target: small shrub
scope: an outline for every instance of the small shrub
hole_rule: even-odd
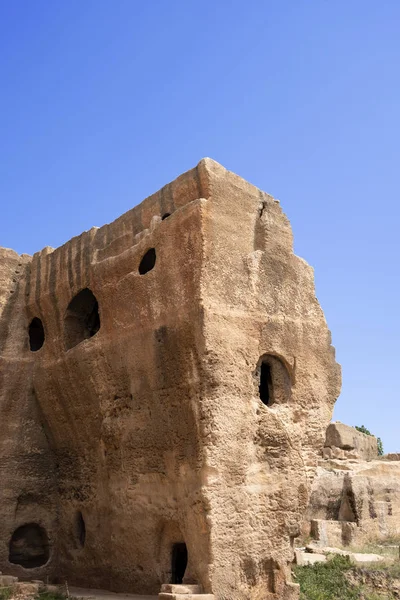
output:
[[[349,577],[348,577],[355,568],[350,562],[347,556],[335,555],[324,563],[315,563],[314,565],[296,566],[293,569],[296,580],[300,585],[300,600],[394,600],[394,597],[391,593],[383,595],[362,585],[352,584]],[[393,564],[388,572],[391,576],[395,576],[396,570]]]
[[[0,600],[8,600],[12,597],[13,593],[13,588],[11,587],[3,587],[5,588],[0,588]]]
[[[66,594],[61,592],[62,591],[41,591],[36,594],[34,600],[67,600],[67,596]]]
[[[294,572],[296,577],[296,581],[300,584],[300,600],[339,600],[358,600],[359,596],[359,592],[351,586],[344,573],[353,567],[347,557],[335,555],[332,559],[324,563],[317,563],[313,565],[300,566],[294,567]]]

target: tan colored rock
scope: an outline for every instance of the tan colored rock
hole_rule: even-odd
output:
[[[14,593],[18,596],[22,596],[22,598],[25,598],[37,596],[41,586],[39,584],[31,582],[20,582],[14,585]]]
[[[390,572],[383,569],[363,568],[349,570],[346,574],[346,578],[354,585],[362,585],[364,593],[370,592],[373,597],[396,599],[400,599],[400,578],[395,578]]]
[[[352,563],[360,565],[374,563],[383,563],[387,561],[386,557],[378,554],[372,553],[350,553],[349,556],[350,560]]]
[[[306,552],[299,550],[295,550],[295,561],[298,566],[312,565],[316,563],[323,562],[327,562],[327,556],[324,554]]]
[[[400,462],[378,460],[370,461],[343,461],[321,460],[313,483],[309,506],[306,513],[306,520],[309,524],[309,530],[303,526],[303,533],[309,533],[322,546],[352,545],[361,546],[370,542],[400,537]]]
[[[183,583],[198,583],[218,600],[290,600],[298,597],[298,587],[289,581],[293,539],[297,536],[327,425],[340,389],[340,370],[335,360],[330,333],[315,295],[312,269],[293,253],[291,228],[277,201],[209,159],[205,160],[111,224],[85,232],[58,249],[46,248],[29,259],[4,250],[0,273],[0,374],[0,452],[2,471],[0,498],[0,568],[25,577],[28,566],[31,577],[61,577],[72,584],[155,595],[162,584],[184,576]]]
[[[400,461],[400,453],[391,453],[384,455],[382,458],[385,460],[396,461]]]
[[[18,578],[13,576],[7,575],[1,575],[0,578],[0,587],[6,587],[13,586],[18,582]]]
[[[202,594],[203,591],[200,585],[192,584],[163,584],[161,587],[161,593],[178,594],[184,595],[191,594]]]
[[[312,519],[311,522],[310,532],[312,539],[322,546],[333,546],[348,545],[352,544],[357,535],[357,524],[353,522],[333,520],[323,519]]]
[[[329,425],[326,432],[325,447],[329,447],[333,453],[333,458],[357,458],[367,460],[371,460],[378,457],[377,440],[374,436],[365,434],[360,432],[353,427],[344,424],[339,422],[334,422]]]
[[[323,555],[327,556],[332,555],[337,555],[344,556],[348,557],[351,562],[355,564],[376,563],[387,562],[388,558],[382,555],[374,553],[359,553],[347,551],[340,548],[332,547],[328,547],[308,545],[306,548],[306,554],[310,553],[317,556]]]
[[[169,593],[163,592],[158,595],[159,600],[216,600],[213,594],[189,593],[183,596],[181,593]]]

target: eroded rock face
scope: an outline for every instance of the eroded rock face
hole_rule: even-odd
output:
[[[348,458],[366,460],[376,459],[378,455],[377,438],[372,435],[368,435],[359,431],[355,428],[339,422],[334,422],[329,425],[326,432],[325,446],[323,452],[324,458],[336,458],[340,459]]]
[[[303,535],[309,536],[322,546],[335,546],[364,545],[372,542],[396,539],[400,536],[400,454],[387,455],[378,459],[377,439],[373,436],[364,434],[349,426],[336,421],[328,426],[322,455],[312,487],[310,502],[302,529]]]
[[[398,539],[400,535],[400,461],[388,461],[384,459],[368,461],[367,460],[321,460],[313,483],[309,506],[306,515],[306,522],[310,528],[305,527],[304,533],[310,533],[312,538],[324,546],[363,546],[368,543],[390,539]]]
[[[277,201],[207,158],[198,165],[110,225],[88,231],[55,250],[47,248],[30,259],[3,250],[0,274],[1,403],[0,407],[2,486],[0,504],[0,568],[24,577],[24,566],[9,563],[9,542],[15,529],[33,523],[47,531],[49,562],[29,569],[29,576],[64,577],[72,584],[157,594],[161,584],[182,577],[185,583],[197,583],[220,600],[297,598],[298,590],[290,581],[289,564],[325,432],[341,382],[325,319],[315,296],[312,269],[293,253],[291,228]]]

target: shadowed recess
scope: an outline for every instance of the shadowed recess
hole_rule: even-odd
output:
[[[86,527],[84,519],[82,514],[79,510],[76,516],[76,532],[79,543],[81,547],[84,547],[85,543],[86,535]]]
[[[260,378],[259,393],[261,401],[266,405],[270,405],[273,401],[273,385],[271,373],[271,368],[269,364],[265,362],[262,362],[260,368]]]
[[[39,350],[43,346],[45,338],[44,328],[42,322],[39,318],[35,317],[32,320],[29,326],[28,332],[29,336],[29,345],[32,352]]]
[[[96,298],[90,289],[86,288],[78,293],[72,300],[68,306],[65,317],[64,324],[65,348],[67,350],[75,346],[84,340],[94,336],[100,330],[100,320],[98,303]]]
[[[156,261],[156,253],[155,248],[150,248],[144,255],[141,261],[138,269],[140,274],[143,275],[145,274],[154,268]]]
[[[276,403],[283,403],[288,401],[291,396],[291,378],[287,368],[280,358],[274,355],[266,354],[259,358],[257,367],[254,373],[256,386],[257,384],[259,398],[264,405],[270,406]]]
[[[49,556],[49,545],[47,533],[44,528],[35,523],[29,523],[17,528],[12,535],[9,546],[9,562],[20,565],[28,569],[40,567],[47,563]]]
[[[185,543],[175,543],[172,548],[172,562],[171,567],[172,579],[171,583],[178,584],[182,584],[185,571],[187,566],[188,558],[187,548]]]

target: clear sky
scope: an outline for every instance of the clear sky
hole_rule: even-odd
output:
[[[363,424],[382,438],[386,451],[400,450],[399,432],[400,412],[397,374],[400,356],[399,281],[400,71],[400,0],[57,0],[1,0],[0,11],[0,245],[31,254],[47,245],[56,247],[90,227],[108,223],[208,155],[281,200],[294,229],[296,252],[315,267],[317,297],[323,306],[343,370],[343,392],[336,405],[335,418],[350,424]]]

